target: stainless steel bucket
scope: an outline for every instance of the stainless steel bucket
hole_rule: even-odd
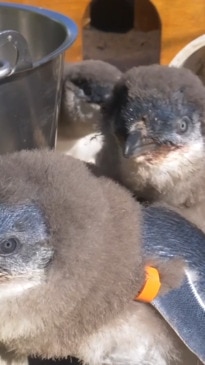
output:
[[[77,36],[77,28],[74,22],[64,15],[51,11],[35,7],[6,3],[0,3],[0,154],[11,152],[23,149],[29,149],[47,147],[53,148],[55,144],[60,103],[64,52],[71,46]]]

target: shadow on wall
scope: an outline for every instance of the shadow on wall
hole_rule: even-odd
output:
[[[90,6],[90,25],[95,28],[102,31],[107,32],[112,32],[123,33],[128,31],[132,29],[134,24],[134,0],[92,0]]]
[[[100,59],[112,63],[124,71],[130,67],[142,65],[147,65],[155,63],[159,63],[160,57],[161,31],[161,22],[157,11],[153,5],[149,0],[91,0],[90,4],[86,10],[84,15],[83,42],[83,47],[84,59]]]
[[[90,4],[90,25],[95,28],[102,31],[107,32],[111,32],[124,33],[129,31],[134,28],[137,30],[148,32],[154,30],[161,30],[161,24],[159,16],[156,9],[152,3],[148,0],[92,0]]]
[[[135,0],[135,11],[134,28],[139,31],[148,32],[154,30],[159,30],[160,32],[160,38],[161,36],[161,21],[158,13],[154,5],[153,5],[151,1],[147,0]]]

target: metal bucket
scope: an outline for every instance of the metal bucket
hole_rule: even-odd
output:
[[[203,34],[190,42],[182,49],[180,50],[172,60],[169,65],[170,66],[180,67],[184,67],[189,69],[199,77],[205,86],[205,34]]]
[[[30,149],[48,147],[53,148],[55,145],[60,102],[64,52],[70,47],[77,37],[77,28],[74,22],[67,17],[61,14],[41,8],[7,3],[0,3],[0,154],[11,152],[23,149]]]

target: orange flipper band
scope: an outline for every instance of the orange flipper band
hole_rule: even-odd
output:
[[[157,269],[153,267],[148,266],[147,265],[145,269],[146,273],[146,280],[144,286],[140,292],[135,298],[135,300],[139,301],[148,302],[152,302],[152,301],[158,294],[161,284],[159,273]]]

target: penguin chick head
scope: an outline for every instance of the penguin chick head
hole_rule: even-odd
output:
[[[46,268],[53,256],[53,251],[48,242],[48,229],[41,210],[37,205],[29,203],[13,206],[9,204],[1,204],[0,209],[0,295],[0,300],[14,296],[19,294],[25,290],[37,285],[43,281]]]
[[[126,190],[108,180],[95,177],[86,165],[79,160],[50,151],[22,151],[16,153],[0,156],[0,333],[0,342],[22,354],[38,355],[48,357],[66,357],[70,355],[76,356],[79,342],[122,311],[135,296],[144,283],[144,260],[141,247],[140,232],[141,214],[140,208]]]
[[[99,118],[101,106],[110,96],[115,83],[121,77],[121,71],[114,66],[106,62],[98,60],[86,60],[73,64],[67,64],[65,68],[63,91],[62,97],[61,118],[66,124],[80,124],[81,129],[87,129],[89,133],[93,132],[93,125],[95,125]]]
[[[115,87],[113,94],[104,111],[106,116],[112,120],[111,124],[112,130],[120,145],[125,158],[132,159],[138,164],[145,165],[160,165],[165,162],[169,165],[173,167],[177,159],[179,164],[183,165],[187,165],[188,161],[193,164],[197,159],[202,157],[204,143],[203,136],[204,132],[205,110],[205,89],[202,83],[197,76],[187,69],[156,65],[133,68],[124,74]]]

